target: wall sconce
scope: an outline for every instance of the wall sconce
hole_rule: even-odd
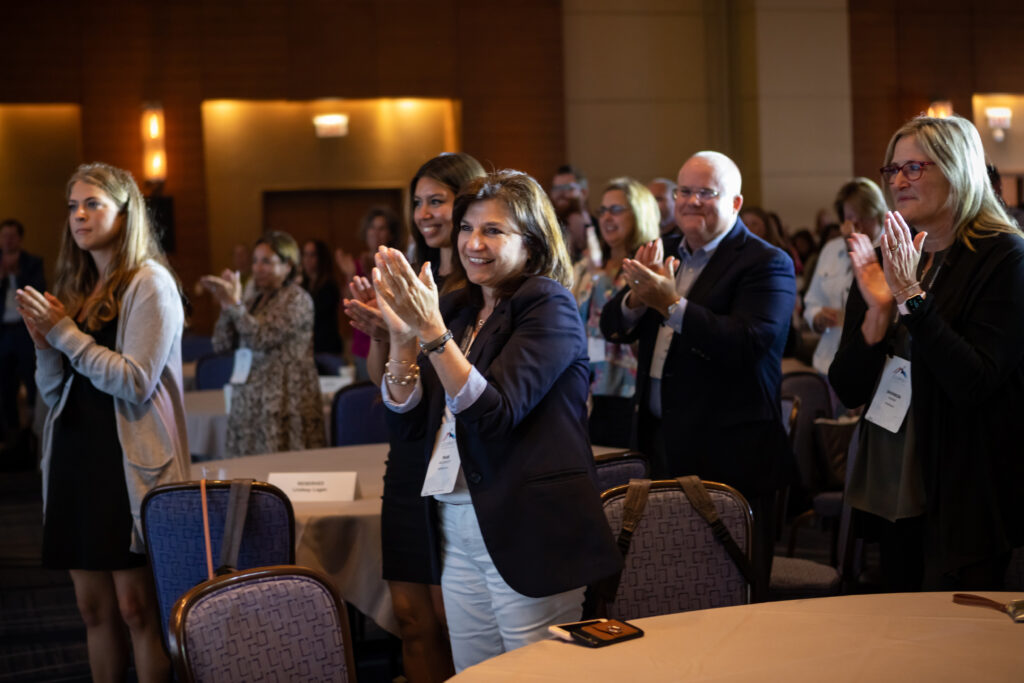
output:
[[[164,182],[166,178],[166,161],[164,115],[162,107],[159,103],[144,104],[141,120],[141,131],[143,143],[144,161],[144,177],[147,182],[156,184]]]
[[[954,114],[952,102],[948,100],[939,100],[931,102],[927,110],[927,116],[935,118],[948,118]]]
[[[340,137],[347,136],[349,119],[348,114],[325,114],[314,116],[313,119],[317,138]]]
[[[988,121],[988,125],[992,132],[993,139],[997,142],[1001,142],[1005,141],[1006,131],[1011,128],[1012,110],[1008,107],[986,107],[985,112]]]

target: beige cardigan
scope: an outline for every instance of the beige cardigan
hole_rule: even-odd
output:
[[[102,346],[67,317],[58,322],[45,337],[52,349],[37,349],[36,380],[43,400],[50,408],[43,430],[41,467],[45,511],[54,424],[61,413],[73,379],[63,382],[62,356],[66,356],[76,371],[91,380],[98,389],[113,396],[118,434],[124,457],[124,473],[134,523],[131,550],[140,553],[144,551],[141,523],[141,502],[146,493],[157,485],[185,480],[188,476],[190,459],[187,443],[181,360],[181,340],[184,318],[182,302],[174,279],[164,267],[154,261],[147,261],[130,283],[121,302],[114,351]]]

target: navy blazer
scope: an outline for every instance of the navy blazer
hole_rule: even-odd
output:
[[[681,470],[672,475],[692,474],[738,487],[746,496],[756,496],[773,489],[791,472],[792,455],[782,423],[780,401],[781,362],[796,296],[794,269],[790,256],[749,232],[740,219],[736,220],[689,291],[681,332],[672,337],[662,376],[662,429],[666,451]],[[663,316],[649,308],[633,330],[626,329],[621,308],[628,286],[602,309],[601,331],[609,341],[620,343],[639,342],[636,402],[636,428],[641,445],[654,417],[648,411],[651,357]],[[677,254],[682,235],[665,237],[665,256]]]
[[[514,590],[529,597],[547,596],[595,582],[621,569],[621,559],[599,501],[593,456],[588,437],[586,403],[589,386],[589,369],[585,333],[574,299],[562,285],[545,277],[530,277],[511,296],[499,302],[472,345],[467,358],[487,380],[488,386],[475,402],[456,416],[456,434],[462,465],[486,546],[499,573]],[[444,390],[428,358],[419,356],[424,397],[416,407],[404,414],[388,412],[392,459],[429,460],[444,409]],[[457,342],[475,321],[478,308],[470,303],[468,290],[462,289],[442,297],[440,309]]]

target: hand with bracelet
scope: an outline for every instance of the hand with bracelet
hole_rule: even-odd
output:
[[[375,258],[373,280],[379,306],[389,329],[391,344],[386,377],[393,400],[404,402],[412,392],[415,380],[403,382],[397,379],[409,379],[409,374],[400,374],[414,362],[421,350],[427,353],[448,395],[455,396],[465,383],[471,367],[455,343],[450,345],[451,335],[443,319],[438,304],[438,293],[428,261],[417,275],[400,251],[382,246]]]
[[[923,244],[927,234],[922,231],[912,238],[909,226],[899,211],[887,212],[881,241],[882,266],[886,282],[897,304],[902,304],[908,299],[923,292],[918,279],[917,270],[922,254]]]

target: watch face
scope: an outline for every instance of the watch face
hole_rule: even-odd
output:
[[[917,310],[923,305],[924,299],[920,294],[918,294],[906,300],[905,305],[909,313],[912,314]]]

